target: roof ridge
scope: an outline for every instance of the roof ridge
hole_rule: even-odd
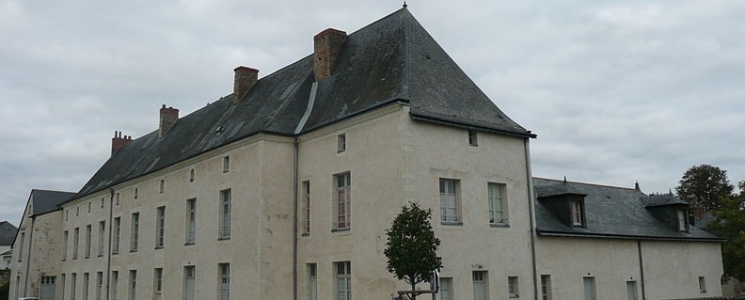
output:
[[[570,183],[577,184],[594,186],[599,187],[613,188],[631,190],[635,190],[635,188],[631,188],[619,186],[615,186],[606,184],[591,183],[587,182],[583,182],[567,180],[567,181],[556,179],[547,178],[539,177],[533,177],[533,179],[552,181],[559,183]]]

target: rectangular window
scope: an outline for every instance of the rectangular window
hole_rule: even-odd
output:
[[[220,224],[219,228],[220,230],[219,235],[219,239],[229,239],[231,234],[231,190],[227,189],[220,192]]]
[[[120,239],[121,227],[121,221],[120,217],[117,217],[113,219],[113,229],[112,250],[112,254],[118,254],[119,252]]]
[[[307,264],[308,276],[308,300],[317,300],[317,265],[314,263],[309,263],[311,264]]]
[[[119,272],[117,271],[112,271],[111,284],[110,288],[111,300],[117,300],[118,292],[118,281],[119,277],[118,276]]]
[[[117,193],[115,195],[115,205],[119,205],[120,195],[121,194]],[[135,189],[135,199],[137,199],[137,189]]]
[[[513,276],[509,276],[511,277],[508,277],[508,289],[509,297],[512,298],[518,298],[519,296],[519,288],[518,277]]]
[[[336,175],[334,177],[336,188],[336,192],[334,202],[334,229],[339,230],[350,229],[351,225],[351,174],[347,172],[342,174]]]
[[[86,259],[90,258],[91,250],[91,242],[92,230],[91,225],[86,225],[86,230],[85,253],[85,257]]]
[[[165,213],[166,207],[162,206],[157,208],[156,221],[156,233],[155,248],[160,249],[164,248],[165,225],[166,219],[165,221],[166,216]]]
[[[335,262],[336,274],[336,289],[337,295],[336,300],[352,300],[351,279],[351,262],[347,261],[347,262]]]
[[[155,294],[155,298],[160,298],[158,297],[162,294],[163,280],[163,269],[161,268],[155,268],[154,271],[154,287],[153,289]]]
[[[698,277],[700,293],[706,293],[706,284],[705,277],[701,276],[699,277]]]
[[[505,192],[506,188],[504,184],[490,183],[488,185],[489,213],[490,217],[490,224],[508,224],[507,211],[507,202],[505,198]]]
[[[223,159],[223,173],[226,173],[230,171],[230,157],[228,156],[224,156]]]
[[[185,266],[184,269],[184,300],[195,300],[195,283],[196,275],[194,266]]]
[[[18,251],[18,260],[16,261],[20,262],[22,261],[24,244],[25,236],[25,232],[21,232],[20,235],[20,241]]]
[[[77,279],[77,275],[76,273],[72,273],[71,276],[71,299],[76,300],[76,289]]]
[[[105,221],[101,221],[99,222],[98,235],[98,239],[97,256],[101,258],[104,254],[104,248],[105,242],[104,244],[105,238]]]
[[[452,278],[441,278],[440,281],[440,292],[439,290],[441,300],[453,300],[453,289]]]
[[[129,300],[136,300],[137,279],[137,271],[135,270],[130,270],[129,273]]]
[[[461,219],[460,200],[460,194],[459,181],[452,179],[440,179],[439,184],[441,203],[440,209],[441,215],[441,222],[446,223],[459,223],[463,220]]]
[[[65,300],[66,298],[66,274],[61,274],[61,291],[60,296],[61,294],[61,300]]]
[[[219,292],[219,300],[230,300],[230,265],[227,263],[223,263],[218,265],[219,277],[220,275],[219,282],[220,289]]]
[[[346,137],[344,133],[337,135],[337,153],[340,153],[345,151],[346,149]]]
[[[473,276],[473,290],[474,300],[488,300],[488,280],[487,271],[473,271],[472,278]]]
[[[302,213],[301,211],[302,217],[302,234],[306,234],[306,235],[310,233],[310,182],[305,180],[302,184]]]
[[[73,245],[73,260],[77,259],[78,257],[79,237],[80,232],[78,227],[74,228]]]
[[[187,199],[187,216],[186,221],[187,219],[186,230],[186,239],[185,244],[190,245],[195,244],[196,232],[196,199]]]
[[[130,243],[130,252],[137,252],[138,250],[139,232],[139,213],[132,213],[131,216],[131,222]]]
[[[103,282],[103,272],[97,272],[96,283],[96,288],[95,299],[98,300],[102,300]]]
[[[478,146],[477,133],[477,132],[473,130],[469,130],[468,133],[469,145],[474,147]]]
[[[63,233],[63,244],[62,259],[64,262],[67,258],[68,249],[69,237],[69,233],[66,229]]]
[[[160,179],[159,184],[159,193],[162,194],[164,193],[165,189],[165,183],[164,179]]]
[[[682,232],[686,232],[688,231],[688,227],[687,216],[686,210],[682,209],[677,209],[676,212],[677,220],[678,230]]]
[[[627,299],[630,300],[638,300],[637,295],[638,294],[637,291],[636,281],[627,281]]]
[[[551,280],[550,275],[541,275],[541,300],[552,300]]]
[[[596,293],[595,278],[593,277],[583,277],[584,293],[584,300],[596,300]]]
[[[584,209],[582,201],[575,200],[571,200],[573,201],[570,201],[571,215],[571,222],[572,226],[584,226]]]
[[[89,288],[89,273],[85,272],[87,273],[84,273],[83,282],[83,300],[88,300]]]

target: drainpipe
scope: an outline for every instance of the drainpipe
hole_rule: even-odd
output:
[[[113,223],[112,223],[114,199],[115,192],[114,189],[110,189],[110,203],[109,207],[108,228],[108,250],[106,254],[107,256],[106,279],[106,290],[105,288],[106,294],[105,299],[109,300],[110,294],[111,259],[112,232],[112,227]]]
[[[298,139],[296,136],[294,140],[293,179],[293,189],[294,193],[293,200],[293,299],[296,300],[298,299],[297,289],[298,271],[298,200],[298,183],[299,173],[298,169],[299,147]]]
[[[534,281],[533,279],[534,299],[539,300],[539,293],[538,282],[539,278],[538,274],[535,241],[534,205],[532,178],[529,145],[529,139],[525,137],[524,141],[527,181],[528,195],[529,199],[528,203],[529,209],[530,233],[530,238],[532,266]]]
[[[643,257],[642,255],[641,240],[637,240],[638,252],[639,259],[640,275],[640,281],[642,297],[642,300],[646,300],[645,283],[644,270]]]

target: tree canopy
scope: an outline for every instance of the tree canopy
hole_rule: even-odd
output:
[[[675,188],[679,198],[691,204],[696,207],[700,207],[706,210],[713,210],[722,207],[721,198],[731,196],[734,186],[730,184],[727,176],[726,171],[714,166],[703,164],[701,165],[692,167],[687,170],[679,182],[680,185]]]
[[[387,270],[396,276],[399,280],[403,279],[411,285],[411,291],[415,290],[416,284],[429,280],[429,272],[442,267],[442,258],[436,254],[440,241],[435,235],[430,222],[431,216],[431,209],[424,210],[416,203],[410,202],[408,206],[403,206],[401,211],[393,221],[390,229],[386,231],[387,235],[387,241],[384,253],[388,259]],[[412,294],[412,299],[416,299],[416,294]]]
[[[731,195],[720,199],[721,207],[712,212],[716,219],[707,225],[705,229],[714,234],[727,240],[722,246],[722,256],[724,271],[722,280],[725,282],[730,278],[735,278],[740,281],[745,281],[745,210],[743,210],[743,203],[745,203],[745,182],[741,181],[739,185],[740,189],[739,195]]]

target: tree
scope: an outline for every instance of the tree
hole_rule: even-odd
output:
[[[392,273],[400,280],[404,280],[411,285],[411,291],[415,290],[416,284],[429,280],[429,272],[442,267],[442,258],[437,255],[436,251],[440,244],[440,240],[436,238],[430,222],[431,216],[431,209],[421,209],[418,204],[409,202],[409,206],[403,206],[401,211],[393,221],[391,229],[387,230],[387,241],[384,253],[388,259],[387,270]],[[412,293],[412,299],[416,299],[416,293]]]
[[[714,210],[722,207],[721,199],[731,196],[734,188],[728,181],[726,171],[714,166],[703,164],[698,166],[694,166],[687,170],[679,182],[679,186],[675,188],[679,198],[691,204],[696,207],[700,207],[706,210]]]
[[[733,195],[721,198],[721,207],[713,212],[716,219],[705,227],[709,232],[727,240],[722,245],[722,256],[724,271],[722,278],[722,282],[726,282],[730,278],[734,278],[740,281],[745,281],[745,211],[742,204],[745,203],[745,182],[741,181],[739,185],[741,189],[739,195]]]

